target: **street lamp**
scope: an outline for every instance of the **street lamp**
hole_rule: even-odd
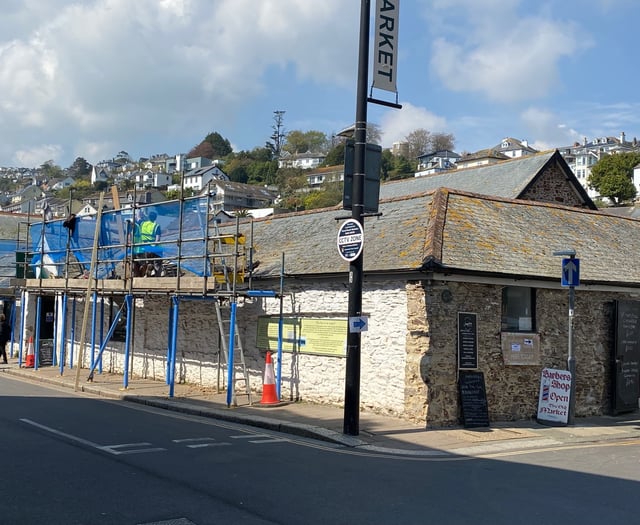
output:
[[[562,267],[562,285],[569,288],[568,336],[568,356],[567,361],[568,369],[571,375],[570,395],[569,402],[568,424],[574,424],[576,388],[576,359],[573,350],[573,326],[575,291],[575,286],[579,285],[579,261],[576,257],[576,251],[573,249],[565,249],[567,250],[554,251],[552,255],[564,257]]]

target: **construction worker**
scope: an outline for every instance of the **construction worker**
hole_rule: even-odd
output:
[[[148,218],[139,225],[139,242],[143,243],[144,258],[146,262],[146,276],[160,276],[162,269],[162,248],[157,244],[160,240],[161,234],[161,227],[156,223],[157,215],[156,211],[150,211]]]
[[[133,276],[138,277],[146,275],[146,263],[144,260],[146,247],[140,244],[142,241],[140,227],[145,218],[142,210],[136,210],[134,216],[134,221],[130,228],[129,238],[132,239],[132,262]]]

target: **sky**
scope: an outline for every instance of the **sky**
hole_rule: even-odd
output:
[[[4,0],[0,20],[0,166],[37,167],[50,160],[64,168],[81,156],[93,164],[126,150],[134,160],[158,154],[186,153],[212,131],[228,139],[236,151],[262,147],[273,132],[275,111],[283,111],[284,132],[319,130],[330,136],[353,124],[355,116],[361,0]],[[401,110],[368,103],[368,121],[380,126],[383,147],[389,147],[417,129],[454,134],[456,152],[472,152],[499,144],[505,136],[525,140],[538,149],[549,149],[603,136],[640,137],[639,72],[635,55],[640,2],[631,0],[402,0],[399,10],[397,97]],[[373,97],[395,102],[397,94],[374,89]],[[375,0],[370,1],[373,22]]]

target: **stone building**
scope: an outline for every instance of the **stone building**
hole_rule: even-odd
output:
[[[484,373],[490,420],[526,419],[535,415],[542,367],[566,369],[568,294],[560,284],[561,260],[552,253],[572,247],[581,261],[581,280],[575,296],[574,341],[576,360],[576,416],[608,413],[615,395],[614,339],[617,301],[627,301],[640,312],[640,270],[634,259],[640,248],[640,221],[598,212],[570,172],[566,172],[561,157],[556,152],[510,161],[512,179],[495,171],[492,178],[467,181],[457,179],[457,190],[441,186],[417,193],[394,185],[394,196],[381,189],[380,216],[366,219],[364,230],[364,271],[362,313],[368,320],[368,330],[362,333],[360,402],[362,409],[401,417],[430,426],[454,425],[460,420],[458,336],[459,314],[472,313],[477,321],[477,370]],[[259,264],[251,276],[253,289],[276,291],[283,285],[281,297],[243,294],[237,300],[237,322],[252,389],[260,391],[265,350],[275,351],[280,312],[284,312],[281,369],[283,399],[340,404],[344,395],[348,297],[348,265],[339,255],[335,241],[344,211],[337,207],[271,217],[222,228],[231,233],[236,227],[245,234]],[[184,291],[177,332],[176,380],[215,387],[220,381],[222,343],[212,301],[195,300],[199,286]],[[167,373],[168,311],[177,286],[170,280],[155,288],[151,280],[145,289],[137,288],[132,373],[163,380]],[[103,357],[103,369],[120,373],[124,368],[123,343],[111,342]],[[510,195],[489,195],[458,188],[479,183]],[[638,385],[637,361],[628,379]]]

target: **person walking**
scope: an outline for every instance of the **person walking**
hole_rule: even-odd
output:
[[[6,345],[11,339],[11,327],[4,314],[0,314],[0,357],[2,357],[3,363],[6,364],[8,363],[6,349]]]

